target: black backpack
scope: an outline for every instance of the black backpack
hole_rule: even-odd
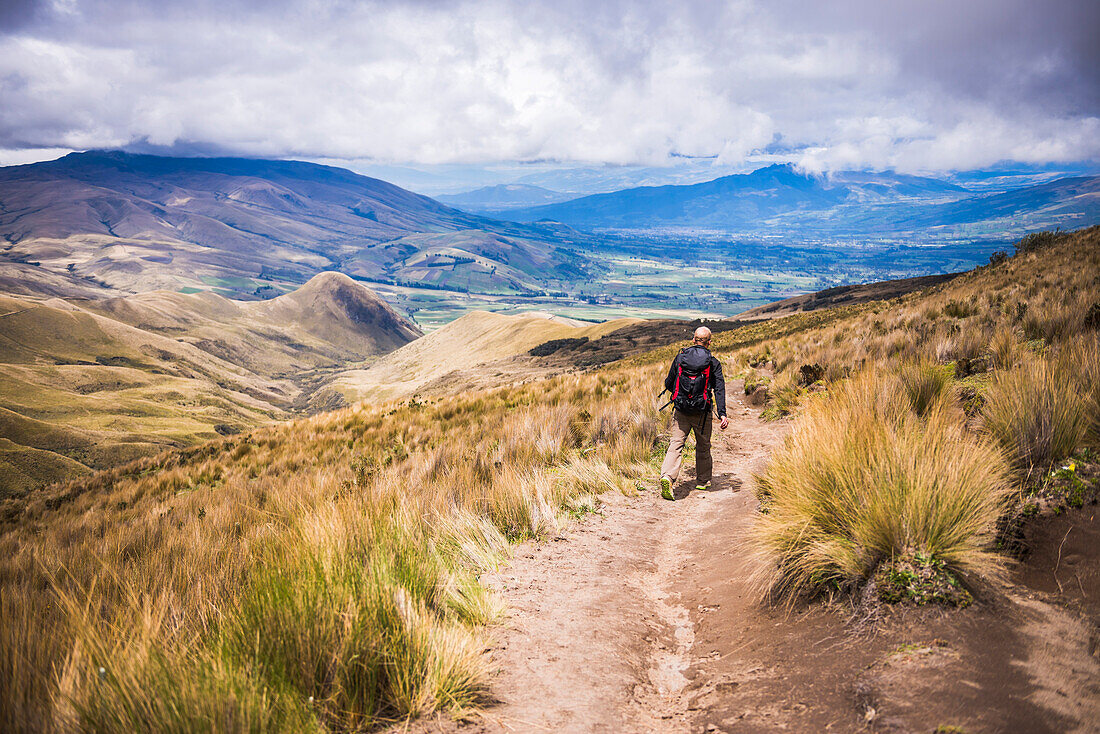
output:
[[[707,412],[711,373],[711,355],[705,348],[697,345],[683,349],[678,358],[678,374],[671,400],[677,410],[686,414],[697,414]]]

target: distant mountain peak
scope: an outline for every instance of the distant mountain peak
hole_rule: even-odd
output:
[[[821,178],[799,170],[793,163],[776,163],[765,167],[757,169],[747,175],[751,179],[763,179],[790,182],[819,182]]]
[[[536,186],[517,182],[488,186],[458,194],[437,196],[436,198],[444,203],[474,212],[492,214],[499,211],[542,204],[554,203],[571,199],[573,195]]]

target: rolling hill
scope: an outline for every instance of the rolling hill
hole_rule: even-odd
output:
[[[845,286],[834,287],[777,301],[748,310],[733,316],[727,317],[726,321],[752,321],[775,318],[797,313],[808,312],[845,305],[852,305],[879,300],[887,300],[952,280],[959,273],[952,273]]]
[[[595,325],[536,312],[512,316],[478,311],[467,314],[432,333],[386,355],[366,369],[349,370],[335,376],[315,399],[328,402],[353,402],[364,399],[381,400],[406,397],[432,385],[451,392],[459,385],[473,386],[513,381],[514,374],[504,378],[500,369],[483,366],[523,354],[536,346],[555,339],[582,338],[596,339],[628,325],[638,323],[639,319],[619,319]],[[475,367],[485,373],[484,379],[476,379]]]
[[[324,272],[296,291],[262,303],[233,301],[209,292],[191,295],[161,291],[118,298],[89,301],[0,296],[0,463],[3,467],[0,492],[18,491],[169,448],[182,446],[290,416],[328,375],[351,364],[377,357],[415,339],[420,333],[367,288],[343,275]]]
[[[371,290],[340,273],[324,272],[295,291],[267,301],[234,301],[210,292],[191,294],[159,291],[96,301],[79,302],[83,308],[147,331],[186,341],[219,358],[271,378],[295,376],[306,370],[343,365],[387,353],[422,335],[419,330],[398,315]]]
[[[299,285],[321,271],[334,270],[362,279],[394,283],[419,282],[475,290],[522,292],[573,279],[587,262],[557,231],[552,235],[539,228],[490,220],[462,212],[385,182],[340,169],[303,162],[223,158],[174,158],[113,152],[74,153],[54,161],[0,169],[0,237],[7,241],[0,252],[0,275],[9,291],[46,292],[82,295],[91,287],[127,292],[213,288],[223,295],[239,298],[271,297]]]

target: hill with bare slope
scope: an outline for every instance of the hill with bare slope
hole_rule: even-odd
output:
[[[187,341],[215,356],[270,377],[294,377],[305,370],[346,365],[392,351],[422,335],[419,329],[398,315],[370,289],[342,274],[327,272],[315,277],[299,289],[267,301],[234,301],[210,292],[192,294],[158,291],[98,301],[81,302],[81,306],[136,327]]]
[[[288,411],[304,404],[312,385],[332,371],[376,357],[417,338],[419,331],[391,310],[373,291],[343,275],[325,272],[295,292],[265,302],[238,302],[208,292],[191,295],[161,291],[99,301],[36,300],[24,297],[0,297],[0,439],[0,461],[6,465],[0,491],[27,488],[167,448],[186,445],[288,416]]]
[[[747,321],[784,316],[795,313],[811,311],[843,305],[851,305],[879,300],[887,300],[942,283],[957,277],[958,273],[952,273],[844,286],[839,286],[780,300],[751,309],[727,318],[728,321]]]
[[[477,310],[464,316],[430,334],[387,355],[368,368],[346,371],[336,376],[317,397],[331,401],[336,394],[349,402],[365,399],[384,400],[412,395],[431,383],[444,390],[468,383],[468,372],[474,368],[521,355],[536,346],[555,339],[597,338],[639,321],[635,319],[621,319],[595,324],[566,319],[539,312],[510,316]]]

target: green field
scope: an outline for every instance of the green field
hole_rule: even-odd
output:
[[[827,286],[819,277],[803,272],[781,272],[758,270],[746,267],[730,268],[718,261],[685,264],[640,257],[614,254],[598,257],[604,272],[598,280],[577,283],[571,293],[534,296],[494,293],[475,293],[372,283],[368,284],[400,311],[414,320],[422,330],[431,331],[474,310],[511,314],[540,310],[579,320],[598,321],[627,317],[645,318],[714,319],[733,315],[763,304]]]
[[[967,270],[986,262],[991,252],[1006,245],[993,242],[958,242],[939,247],[908,240],[878,240],[871,242],[791,242],[767,239],[740,241],[717,235],[633,235],[621,238],[609,235],[584,254],[596,264],[589,275],[578,274],[575,280],[545,286],[542,294],[516,292],[504,283],[463,279],[465,267],[431,269],[436,277],[415,281],[428,287],[369,282],[371,287],[427,332],[477,309],[509,314],[542,309],[567,317],[588,320],[604,320],[622,317],[661,318],[722,318],[785,298],[836,286]]]

